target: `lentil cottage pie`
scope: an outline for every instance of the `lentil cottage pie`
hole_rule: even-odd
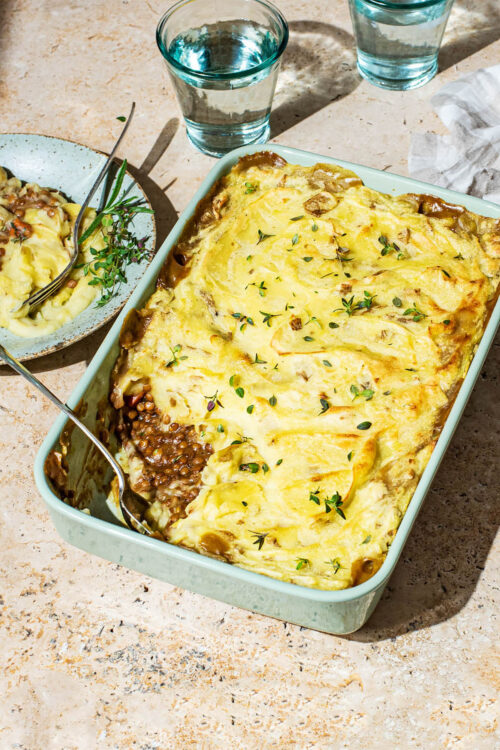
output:
[[[135,489],[151,502],[146,517],[166,540],[273,577],[321,589],[342,589],[367,579],[380,567],[434,446],[441,427],[466,372],[497,295],[500,267],[500,223],[427,195],[388,196],[370,189],[351,171],[322,163],[309,168],[290,164],[272,153],[244,157],[200,205],[170,256],[153,294],[142,311],[133,313],[121,338],[121,352],[114,371],[111,399],[118,412],[119,459]]]

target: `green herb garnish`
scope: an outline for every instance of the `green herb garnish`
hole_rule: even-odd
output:
[[[272,407],[276,406],[277,403],[277,399],[275,395],[273,395],[268,399],[269,403]]]
[[[297,232],[292,238],[291,242],[293,246],[296,245],[299,241],[299,235]]]
[[[368,544],[371,540],[371,535],[369,535],[363,540],[362,544]]]
[[[312,225],[311,230],[314,232],[318,231],[318,226],[315,221]]]
[[[334,571],[334,575],[342,568],[341,564],[338,558],[335,558],[335,559],[327,561],[327,564],[331,564],[333,567]]]
[[[313,257],[311,256],[308,256],[301,258],[307,263],[313,260]]]
[[[330,513],[334,509],[338,515],[345,520],[346,518],[344,513],[341,507],[343,504],[342,498],[338,492],[336,492],[329,498],[325,498],[325,512]]]
[[[251,532],[251,535],[256,537],[255,541],[252,543],[258,545],[258,549],[261,550],[268,533]]]
[[[320,415],[325,413],[326,412],[327,412],[330,407],[328,400],[324,398],[320,398],[321,410],[319,413]]]
[[[365,430],[369,429],[372,425],[372,423],[368,421],[365,421],[357,425],[357,429],[360,430]]]
[[[274,236],[276,235],[271,234],[267,234],[263,233],[259,228],[258,230],[258,238],[257,245],[269,238]]]
[[[331,368],[332,366],[331,362],[327,360],[322,360],[323,365],[327,367]]]
[[[172,358],[167,364],[166,362],[166,367],[172,367],[178,365],[180,361],[188,359],[189,358],[185,355],[178,357],[178,353],[182,350],[182,346],[179,344],[171,348]]]
[[[353,451],[352,450],[347,454],[347,458],[350,463],[351,460],[353,455]]]
[[[253,474],[258,472],[260,468],[258,464],[254,462],[249,462],[251,463],[243,463],[239,465],[239,470],[241,471],[245,471],[249,472]]]
[[[118,292],[120,285],[127,282],[125,268],[133,263],[137,263],[146,258],[149,252],[145,245],[148,237],[137,238],[130,229],[136,215],[142,213],[154,213],[144,205],[144,200],[133,197],[126,198],[127,189],[119,196],[128,163],[124,160],[118,172],[109,200],[78,240],[79,246],[100,227],[104,227],[103,238],[106,247],[99,250],[91,247],[92,260],[75,266],[75,268],[82,268],[85,276],[91,275],[93,278],[88,282],[90,286],[101,286],[101,296],[95,305],[100,307],[108,303]]]
[[[261,283],[252,282],[248,285],[257,287],[260,296],[264,297],[265,295],[265,291],[267,291],[267,288],[264,281],[259,282]]]
[[[247,412],[247,413],[251,414],[252,413],[254,409],[254,405],[249,405],[246,410]]]
[[[364,397],[367,401],[372,399],[374,394],[373,390],[369,388],[365,388],[361,389],[354,385],[350,385],[350,391],[353,395],[353,401],[358,397]]]
[[[241,387],[239,387],[235,389],[235,393],[241,398],[245,397],[244,396],[244,389]]]
[[[289,220],[293,221],[297,221],[300,220],[304,218],[304,215],[301,215],[293,217]]]
[[[402,307],[402,302],[400,298],[398,297],[394,297],[392,300],[392,304],[396,307],[398,308]]]
[[[424,319],[427,315],[421,311],[417,309],[415,302],[412,307],[405,310],[403,314],[405,316],[411,316],[414,322],[418,322]]]
[[[402,259],[404,258],[404,254],[396,243],[390,243],[385,235],[380,235],[378,240],[382,245],[381,255],[384,256],[392,252],[395,252],[398,260]]]
[[[259,311],[262,316],[263,316],[263,321],[261,321],[269,327],[271,327],[271,322],[272,318],[280,316],[282,314],[273,314],[262,311]]]
[[[309,564],[309,560],[306,558],[296,558],[297,560],[296,570],[301,570],[303,567],[308,565]]]
[[[249,182],[245,182],[245,186],[246,190],[245,189],[245,194],[249,194],[254,192],[256,191],[258,186]]]

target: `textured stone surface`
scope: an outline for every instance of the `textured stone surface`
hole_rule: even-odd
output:
[[[494,545],[500,486],[498,464],[500,346],[497,340],[388,589],[367,627],[347,638],[333,637],[278,622],[193,595],[93,557],[66,545],[56,534],[32,480],[33,457],[56,411],[16,377],[0,368],[0,597],[1,614],[0,679],[0,748],[30,750],[201,748],[452,748],[480,750],[498,747],[496,696],[498,692],[498,545]],[[163,65],[154,43],[154,26],[165,6],[156,0],[52,0],[1,0],[0,5],[0,129],[7,132],[42,132],[81,141],[104,150],[110,147],[117,131],[116,118],[136,99],[137,115],[122,152],[141,173],[141,179],[158,209],[163,237],[213,162],[194,151],[187,142]],[[293,29],[273,116],[274,136],[282,143],[405,173],[411,131],[443,129],[429,107],[429,98],[443,82],[500,59],[500,11],[496,0],[457,0],[444,43],[441,74],[425,88],[405,93],[382,92],[359,80],[355,71],[352,32],[344,0],[280,0]],[[30,365],[63,399],[70,393],[105,334],[101,331],[85,341]]]

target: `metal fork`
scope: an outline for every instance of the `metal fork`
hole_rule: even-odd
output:
[[[41,304],[52,295],[60,288],[75,265],[79,251],[79,229],[84,213],[96,191],[109,170],[116,152],[128,128],[133,116],[135,109],[135,103],[133,101],[131,109],[121,133],[83,203],[82,203],[73,228],[73,252],[67,265],[61,273],[47,285],[31,296],[15,309],[10,312],[17,313],[23,310],[25,315]]]

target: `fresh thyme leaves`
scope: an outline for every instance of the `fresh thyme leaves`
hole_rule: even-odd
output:
[[[312,336],[308,335],[303,337],[304,341],[309,342],[315,341],[314,340],[314,338]]]
[[[324,398],[320,398],[321,410],[319,413],[320,415],[325,413],[329,410],[330,406],[328,400]]]
[[[337,323],[333,322],[329,322],[328,326],[332,329],[338,328],[340,326]]]
[[[310,323],[315,323],[321,328],[322,328],[322,324],[321,323],[315,316],[311,316],[304,324],[304,327]]]
[[[460,253],[458,253],[455,257],[454,255],[454,259],[463,260],[464,258],[464,256]]]
[[[363,540],[362,544],[368,544],[371,540],[371,535],[369,535]]]
[[[446,277],[451,278],[450,274],[444,269],[441,269],[443,273]]]
[[[245,393],[243,388],[242,387],[238,387],[235,389],[235,393],[241,398],[243,398]]]
[[[401,305],[403,304],[400,298],[399,297],[395,297],[392,299],[392,303],[395,307],[399,308],[403,306]]]
[[[235,381],[237,376],[233,374],[234,375],[231,375],[229,379],[229,383],[231,387],[234,387]]]
[[[254,405],[249,405],[246,410],[248,412],[246,413],[252,414],[252,413],[254,409]]]
[[[217,427],[217,432],[222,433],[225,431],[224,428],[225,427],[221,424],[218,424]]]
[[[319,488],[313,491],[310,491],[309,496],[309,501],[311,501],[318,505],[320,505],[321,501],[320,502],[319,494],[321,490]]]
[[[300,220],[304,218],[304,215],[300,215],[291,218],[290,221],[296,221]]]
[[[308,256],[301,258],[307,263],[313,260],[313,257],[311,256]]]
[[[261,321],[269,327],[271,327],[271,321],[274,317],[278,317],[282,314],[273,314],[262,311],[259,311],[262,316],[263,316],[263,321]]]
[[[448,319],[444,319],[446,320],[443,320],[443,324],[446,325],[448,325],[452,322]]]
[[[296,570],[300,570],[304,567],[308,565],[310,561],[306,558],[299,558],[301,557],[295,559],[297,560]]]
[[[364,421],[357,425],[357,429],[360,430],[365,430],[369,429],[372,425],[372,423],[368,421]]]
[[[188,359],[186,355],[185,355],[179,357],[177,356],[183,347],[179,344],[178,344],[171,348],[172,358],[166,365],[166,367],[172,367],[179,364],[180,361]]]
[[[250,286],[254,286],[258,289],[259,293],[260,296],[264,297],[267,290],[267,288],[264,281],[259,282],[261,283],[252,282],[248,285]]]
[[[263,233],[259,228],[258,230],[258,240],[256,244],[258,245],[259,244],[265,240],[269,238],[275,236],[272,234],[267,234]]]
[[[342,498],[338,492],[336,492],[329,498],[324,498],[325,508],[325,512],[329,513],[334,509],[338,515],[345,520],[346,518],[345,514],[341,507],[343,504]]]
[[[427,315],[421,311],[417,309],[415,302],[412,307],[405,310],[403,314],[405,316],[411,316],[414,322],[418,322],[424,319]]]
[[[249,472],[253,474],[258,472],[260,467],[259,468],[259,464],[253,462],[249,462],[251,463],[243,463],[239,465],[239,470],[241,471],[245,471]]]
[[[383,246],[381,251],[381,255],[384,256],[394,251],[398,260],[402,259],[404,258],[404,254],[396,243],[390,243],[388,239],[384,234],[378,237],[378,242]]]
[[[342,568],[341,564],[338,558],[337,558],[327,561],[327,563],[333,565],[334,575]]]
[[[207,411],[211,412],[212,411],[214,410],[216,406],[223,408],[223,406],[221,402],[218,398],[218,391],[217,391],[211,396],[202,396],[208,401],[207,406]]]
[[[245,189],[245,194],[249,194],[254,192],[256,191],[258,186],[249,182],[245,182],[245,186],[246,190]]]
[[[263,473],[266,473],[270,471],[269,467],[267,463],[263,463],[262,465],[262,469]]]
[[[336,311],[345,312],[350,317],[358,310],[364,309],[369,310],[372,306],[375,295],[370,294],[369,292],[365,290],[362,300],[355,302],[355,298],[353,294],[349,299],[345,298],[341,298],[342,308],[337,308],[332,312],[338,312]]]
[[[283,460],[282,458],[281,458],[276,461],[276,466],[278,466],[282,464]]]
[[[299,241],[299,235],[297,232],[292,238],[291,242],[294,247]]]
[[[330,497],[324,497],[323,501],[325,504],[325,512],[329,513],[334,509],[345,521],[345,515],[342,509],[343,502],[341,496],[337,491]],[[322,502],[320,497],[321,489],[319,488],[309,492],[309,500],[319,506]]]
[[[350,249],[346,247],[337,246],[336,250],[336,257],[341,263],[353,261],[355,259],[347,256],[349,255]]]
[[[356,309],[363,309],[370,310],[376,295],[373,295],[369,292],[365,290],[364,293],[363,299],[357,303]]]
[[[125,122],[127,118],[124,116],[117,116],[116,119],[121,122]]]
[[[127,281],[125,266],[142,261],[149,254],[145,244],[148,238],[144,237],[140,239],[133,234],[130,228],[136,215],[142,213],[154,213],[144,205],[144,201],[135,197],[125,198],[126,191],[120,194],[128,162],[124,160],[119,170],[108,202],[82,234],[78,242],[80,246],[100,226],[107,227],[103,235],[105,247],[100,250],[89,248],[93,259],[74,268],[82,268],[85,276],[90,274],[93,278],[89,282],[89,286],[101,286],[101,296],[96,305],[100,307],[108,303],[118,292],[119,286]]]
[[[256,537],[254,542],[252,543],[258,545],[259,552],[261,550],[268,533],[251,532],[251,535]]]
[[[275,395],[273,395],[268,399],[269,403],[272,407],[276,406],[277,403],[277,399]]]
[[[238,319],[240,323],[240,331],[244,331],[247,325],[247,324],[253,326],[254,322],[252,318],[245,315],[239,312],[234,312],[236,313],[232,313],[232,317]]]
[[[231,442],[231,445],[236,445],[245,443],[250,441],[254,439],[248,436],[240,435],[239,438]]]
[[[318,231],[318,226],[315,221],[311,226],[311,230],[314,232]]]
[[[332,366],[331,362],[327,360],[322,360],[322,364],[327,367],[331,368]]]
[[[265,364],[268,362],[259,358],[259,357],[258,353],[256,353],[254,361],[253,360],[252,364]]]
[[[369,388],[363,388],[361,389],[354,384],[350,386],[350,391],[353,395],[353,400],[359,397],[364,397],[367,402],[372,399],[374,395],[374,391]]]
[[[347,454],[347,458],[350,463],[351,460],[353,455],[353,451],[352,450]]]
[[[248,503],[245,501],[241,501],[243,506],[246,507],[248,506]]]

